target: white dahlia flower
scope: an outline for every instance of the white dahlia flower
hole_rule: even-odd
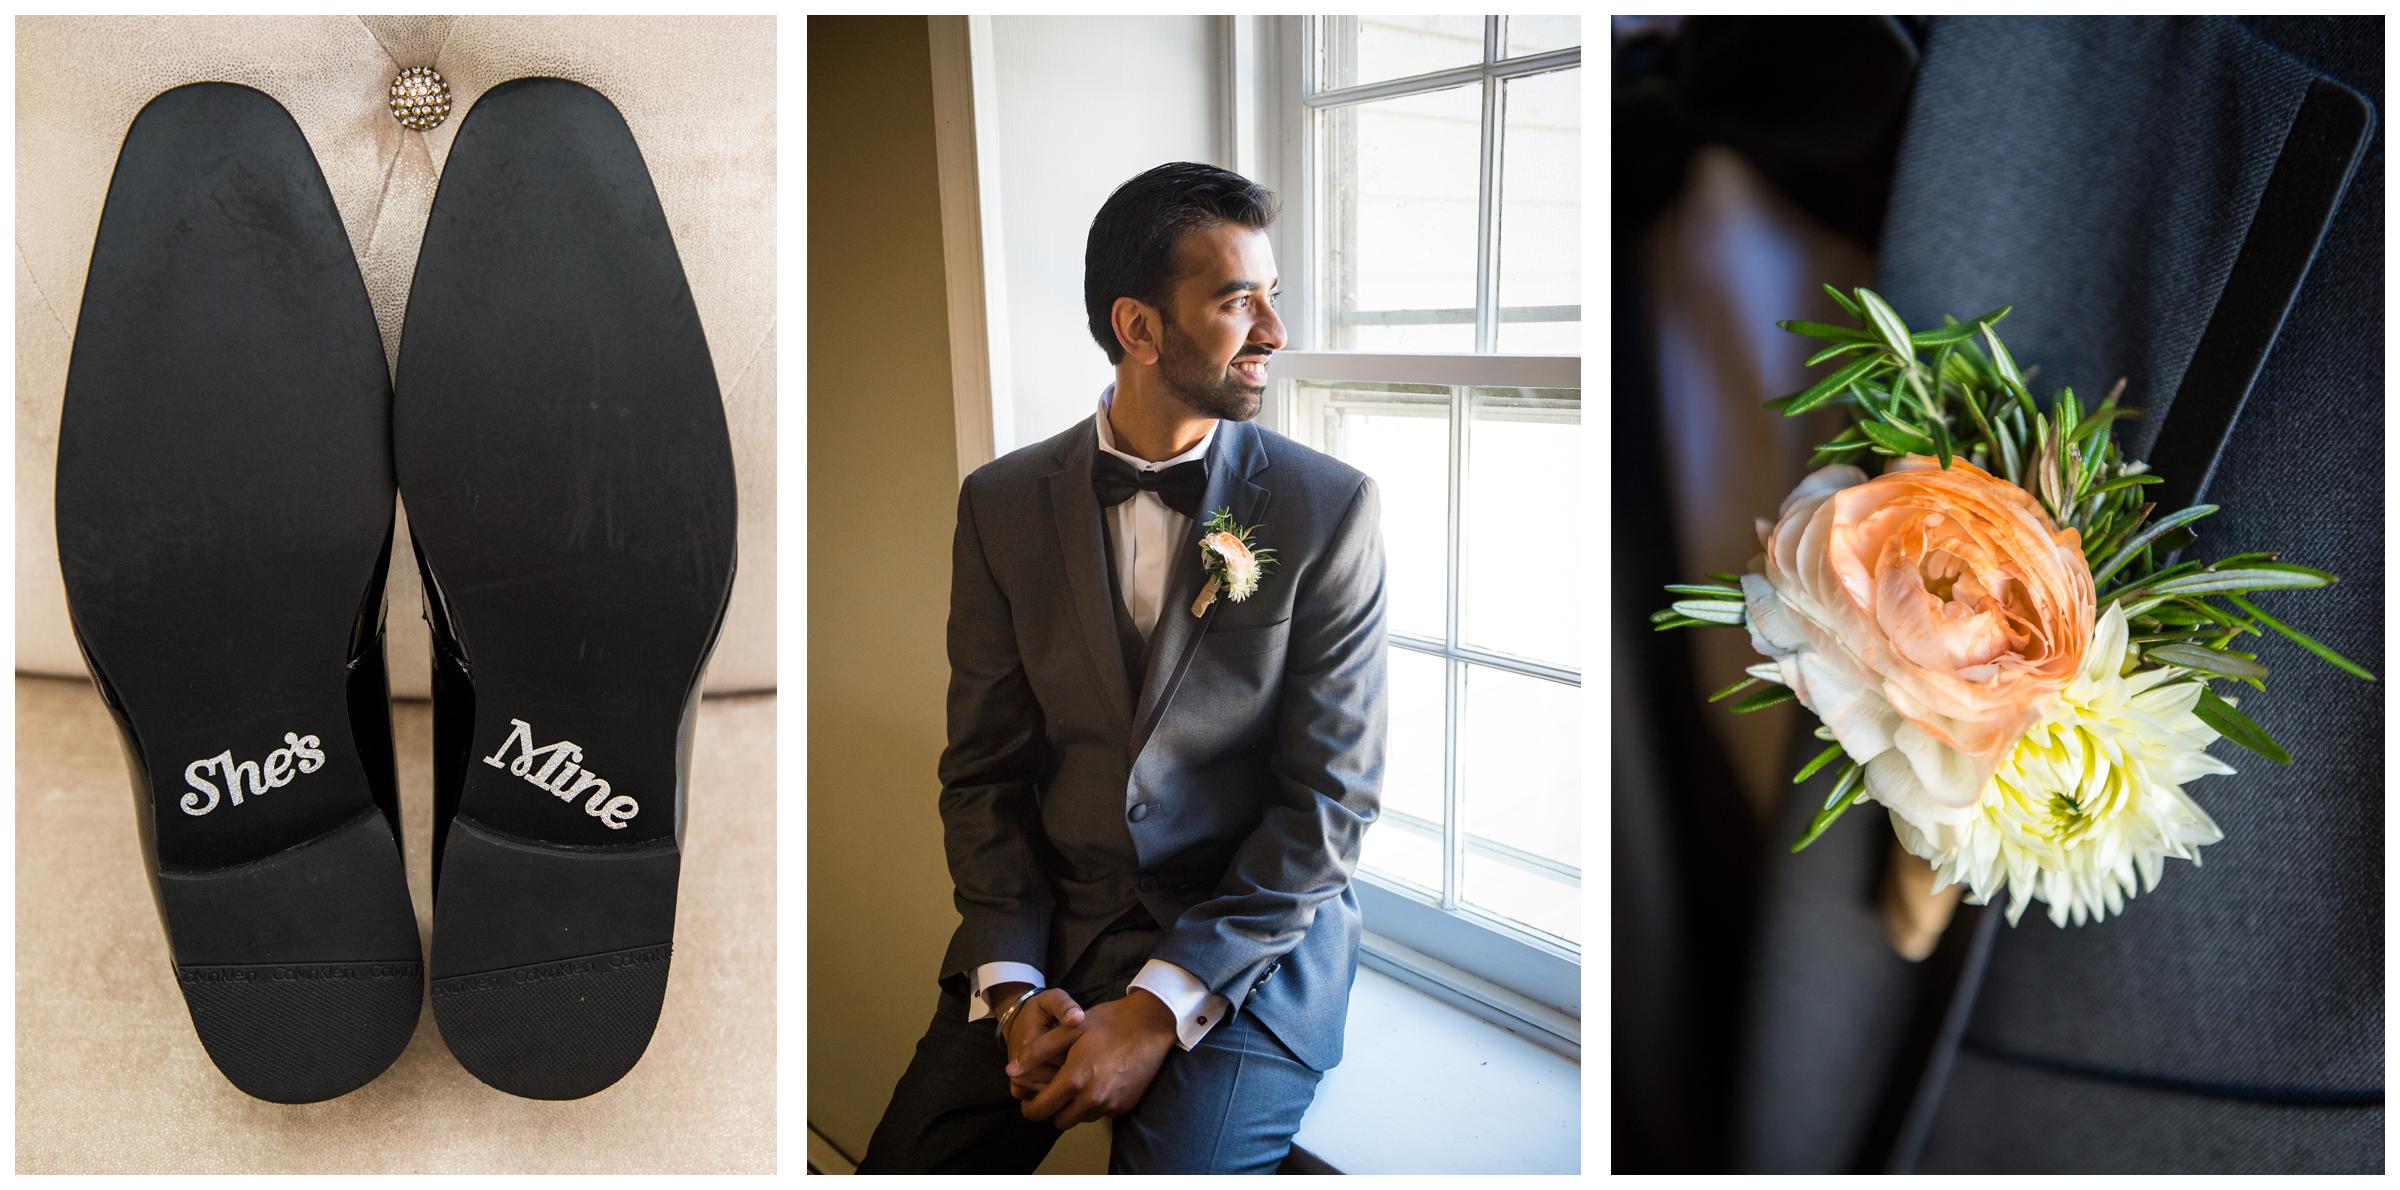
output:
[[[2126,676],[2121,673],[2133,653],[2123,611],[2113,603],[2099,621],[2080,670],[2053,707],[2009,750],[1968,819],[1918,828],[1896,812],[1891,819],[1902,845],[1935,866],[1936,888],[1965,883],[1975,904],[1986,904],[2005,887],[2010,896],[2006,918],[2015,925],[2029,900],[2042,900],[2054,925],[2081,924],[2121,912],[2126,897],[2156,888],[2166,856],[2200,862],[2198,847],[2221,840],[2221,829],[2180,787],[2198,777],[2235,771],[2205,751],[2219,734],[2192,713],[2203,687],[2179,669],[2148,669]]]

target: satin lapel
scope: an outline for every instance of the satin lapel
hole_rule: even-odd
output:
[[[1198,617],[1190,611],[1206,581],[1198,546],[1198,525],[1176,559],[1159,621],[1152,633],[1140,698],[1134,712],[1129,756],[1137,760],[1169,706],[1205,630],[1226,600],[1220,596]],[[1197,521],[1204,521],[1219,509],[1228,509],[1236,524],[1255,527],[1268,506],[1268,493],[1251,479],[1264,465],[1264,452],[1251,425],[1222,420],[1213,449],[1220,457],[1210,465],[1209,478]],[[1261,547],[1271,547],[1271,541],[1260,540]]]
[[[1088,431],[1067,449],[1062,470],[1046,478],[1063,567],[1062,579],[1068,591],[1077,628],[1095,680],[1110,713],[1130,732],[1132,725],[1132,699],[1115,630],[1115,613],[1111,606],[1102,539],[1104,528],[1090,482],[1097,435]]]
[[[2376,121],[2371,108],[2359,93],[2326,78],[2313,79],[2292,124],[2230,274],[2158,434],[2149,462],[2163,480],[2150,493],[2162,511],[2184,507],[2201,499],[2242,408],[2259,375],[2341,199],[2362,158]]]

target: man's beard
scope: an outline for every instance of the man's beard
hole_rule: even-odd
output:
[[[1214,366],[1175,326],[1172,312],[1166,312],[1160,358],[1160,374],[1168,391],[1200,416],[1243,421],[1253,419],[1261,409],[1264,385],[1252,386],[1226,368]]]

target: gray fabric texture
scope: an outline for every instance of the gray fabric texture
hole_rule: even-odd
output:
[[[2380,1169],[2383,1051],[2382,694],[2274,636],[2252,645],[2275,678],[2242,706],[2297,758],[2281,767],[2221,741],[2213,750],[2241,771],[2188,787],[2227,833],[2198,866],[2171,863],[2160,886],[2105,923],[2060,930],[2035,913],[1996,932],[1949,1085],[1921,1088],[1939,1095],[1918,1167],[1943,1170]],[[2316,228],[2257,227],[2252,220],[2304,96],[2323,70],[2232,19],[1959,19],[1931,23],[1880,250],[1877,287],[1914,326],[2015,303],[2003,332],[2021,363],[2039,361],[2038,394],[2069,384],[2089,402],[2125,375],[2127,403],[2145,411],[2121,436],[2138,458],[2157,440],[2235,264],[2255,236],[2307,239]],[[2330,590],[2260,597],[2261,607],[2380,674],[2383,670],[2382,189],[2378,138],[2342,200],[2234,427],[2206,498],[2225,510],[2199,523],[2198,558],[2271,547],[2348,579]],[[1890,1043],[1878,1034],[1921,1008],[1889,951],[1873,957],[1864,859],[1833,856],[1817,870],[1779,857],[1761,929],[1763,965],[1749,1028],[1737,1163],[1748,1169],[1880,1168],[1887,1155],[1865,1151],[1885,1087],[1908,1092],[1919,1071],[1895,1070],[1886,1085],[1861,1074]],[[2334,78],[2380,101],[2380,21],[2310,36],[2347,49]]]
[[[1849,1170],[1874,1129],[1884,1087],[1900,1060],[1906,1025],[1926,986],[1925,969],[1899,959],[1882,936],[1876,891],[1882,861],[1890,846],[1890,830],[1878,813],[1848,815],[1799,855],[1786,853],[1820,808],[1823,793],[1805,792],[1788,796],[1758,855],[1763,917],[1744,982],[1746,1001],[1734,1073],[1732,1169],[1745,1172],[1803,1173]],[[1809,754],[1823,746],[1810,739]]]
[[[1948,1093],[1960,1101],[1983,1104],[1979,1119],[2004,1118],[2007,1127],[1954,1126],[1941,1131],[1916,1168],[1923,1173],[2095,1173],[2263,1173],[2300,1171],[2350,1173],[2381,1171],[2384,1112],[2380,1106],[2340,1109],[2247,1101],[2112,1079],[2068,1076],[1969,1050],[1961,1053]]]

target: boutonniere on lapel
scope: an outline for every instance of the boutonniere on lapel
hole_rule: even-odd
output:
[[[2156,516],[2143,491],[2162,479],[2123,455],[2112,434],[2123,384],[2089,409],[2068,389],[2041,407],[1993,327],[2009,310],[1913,333],[1874,292],[1827,289],[1859,327],[1783,321],[1782,329],[1829,343],[1808,364],[1839,363],[1803,390],[1768,403],[1788,416],[1831,404],[1848,409],[1851,424],[1816,449],[1809,474],[1759,529],[1763,551],[1744,572],[1669,587],[1675,602],[1651,617],[1658,631],[1700,625],[1743,625],[1764,662],[1710,701],[1766,685],[1731,704],[1737,714],[1792,700],[1818,715],[1824,748],[1798,770],[1796,784],[1831,769],[1831,788],[1795,853],[1862,800],[1884,805],[1900,845],[1932,866],[1935,890],[1959,883],[1982,905],[2006,889],[2011,925],[2035,899],[2056,925],[2101,920],[2158,883],[2166,856],[2194,861],[2223,832],[2182,786],[2233,769],[2205,751],[2220,736],[2280,764],[2292,757],[2213,685],[2264,691],[2267,669],[2239,644],[2273,631],[2362,680],[2374,675],[2258,608],[2260,593],[2327,586],[2336,576],[2256,550],[2205,561],[2177,559],[2215,505],[2197,504]]]
[[[1221,592],[1234,603],[1244,601],[1254,593],[1260,581],[1274,566],[1274,549],[1253,549],[1252,540],[1257,527],[1243,527],[1232,521],[1230,508],[1219,508],[1203,525],[1203,535],[1199,542],[1207,582],[1191,607],[1192,616],[1201,617]]]

